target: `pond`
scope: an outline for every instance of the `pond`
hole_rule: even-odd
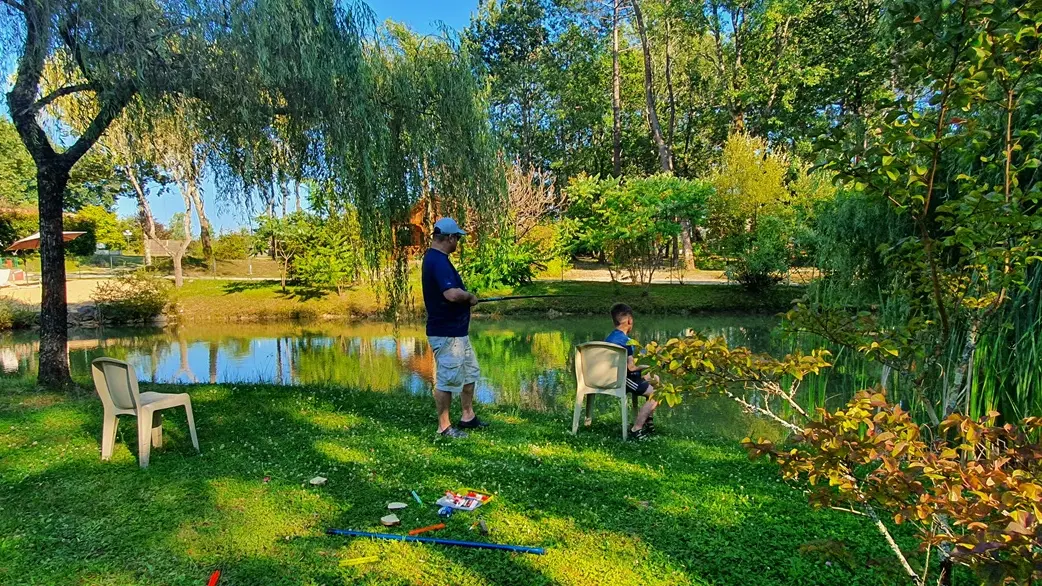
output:
[[[339,385],[385,393],[430,394],[434,360],[420,324],[400,326],[397,330],[390,324],[366,322],[347,325],[331,323],[231,324],[191,324],[165,329],[146,328],[79,331],[70,332],[70,360],[74,377],[90,380],[90,362],[101,355],[126,360],[134,366],[141,380],[159,383],[268,383],[286,385]],[[483,403],[561,413],[564,425],[569,425],[575,394],[574,349],[577,344],[602,339],[611,329],[610,320],[594,318],[474,320],[471,337],[483,373],[475,398]],[[746,345],[757,351],[771,351],[776,318],[752,316],[679,317],[638,319],[633,337],[643,342],[677,336],[690,328],[707,334],[724,336],[731,345]],[[727,398],[692,399],[671,409],[661,406],[655,420],[662,426],[687,425],[736,441],[747,435],[776,437],[777,432],[770,424],[747,415]],[[29,334],[8,334],[0,338],[0,364],[4,377],[35,377],[36,336]],[[598,412],[619,408],[609,400],[599,400]]]

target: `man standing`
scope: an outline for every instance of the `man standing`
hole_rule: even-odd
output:
[[[454,438],[464,438],[467,434],[451,425],[449,411],[453,394],[461,394],[462,415],[457,427],[467,429],[483,428],[488,425],[476,417],[473,408],[475,385],[480,375],[479,366],[469,339],[470,308],[478,302],[477,297],[466,290],[461,278],[448,257],[457,249],[459,240],[465,234],[453,218],[441,218],[436,222],[431,246],[424,255],[422,266],[422,289],[427,316],[426,333],[435,358],[435,388],[434,393],[438,416],[438,434]]]

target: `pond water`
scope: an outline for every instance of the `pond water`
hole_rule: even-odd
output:
[[[162,383],[219,383],[334,384],[386,393],[430,394],[434,362],[421,325],[402,325],[396,330],[391,324],[366,322],[348,325],[329,323],[235,324],[192,324],[166,329],[111,329],[70,332],[70,363],[75,377],[89,381],[91,360],[103,355],[131,362],[141,380]],[[479,402],[561,413],[569,426],[575,394],[574,349],[577,344],[602,339],[611,329],[610,320],[597,318],[474,320],[470,336],[483,372],[475,394]],[[776,318],[747,316],[681,317],[638,319],[633,337],[643,342],[669,339],[691,328],[704,333],[724,336],[731,345],[746,345],[757,351],[770,351]],[[663,427],[687,424],[733,440],[750,435],[777,437],[773,426],[743,413],[727,398],[691,399],[671,409],[661,406],[655,420]],[[33,334],[8,334],[0,338],[0,366],[4,377],[35,377],[37,341]],[[619,407],[605,399],[598,400],[598,412]]]

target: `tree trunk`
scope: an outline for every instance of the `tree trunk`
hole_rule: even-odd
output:
[[[672,155],[670,146],[666,143],[656,111],[656,103],[653,84],[654,80],[652,56],[642,13],[637,0],[631,0],[638,31],[640,37],[644,60],[644,82],[649,124],[654,141],[657,147],[661,168],[663,172],[671,173],[673,168]]]
[[[175,285],[176,288],[181,288],[184,284],[182,265],[182,260],[184,252],[181,246],[171,253],[174,273]]]
[[[60,165],[38,165],[37,177],[39,201],[40,242],[42,296],[39,333],[40,339],[38,385],[55,390],[66,390],[73,388],[68,357],[68,326],[66,276],[64,261],[63,222],[63,197],[69,178],[69,171]]]
[[[690,270],[694,269],[694,261],[692,243],[692,227],[691,222],[687,219],[681,219],[681,225],[682,229],[681,234],[681,239],[683,247],[684,264],[685,270]]]
[[[294,180],[295,204],[295,211],[300,213],[301,209],[300,183],[299,180]]]
[[[672,150],[676,121],[676,115],[675,98],[672,80],[672,50],[670,0],[666,0],[665,29],[665,75],[667,91],[668,107],[669,116],[668,120],[665,140],[670,149]],[[670,154],[672,159],[672,152]]]
[[[157,240],[155,229],[155,220],[144,192],[143,187],[137,177],[132,165],[128,164],[126,168],[127,175],[135,191],[138,201],[138,205],[139,213],[144,222],[143,229],[144,262],[146,266],[151,266],[153,262],[149,245],[150,241]]]
[[[279,172],[279,186],[282,198],[281,205],[282,209],[281,211],[283,219],[288,214],[289,188],[288,179],[283,172]]]
[[[189,189],[191,198],[196,210],[200,225],[200,236],[203,249],[204,257],[208,263],[212,261],[213,257],[212,238],[212,232],[211,225],[206,215],[200,189],[198,187],[198,180],[193,178],[192,187]],[[190,213],[190,209],[186,208],[186,216]],[[201,176],[201,170],[199,170],[197,177]],[[190,227],[190,218],[186,225]],[[185,232],[190,235],[190,230]]]
[[[613,5],[612,38],[612,102],[613,124],[613,174],[616,178],[621,176],[621,80],[619,46],[619,13],[621,0],[614,0]]]
[[[183,280],[182,260],[188,248],[191,241],[191,222],[192,202],[199,197],[197,193],[197,185],[194,178],[185,182],[180,185],[185,207],[185,211],[183,217],[183,239],[180,246],[176,250],[172,251],[172,255],[174,267],[175,287],[179,288],[183,286],[184,278]]]

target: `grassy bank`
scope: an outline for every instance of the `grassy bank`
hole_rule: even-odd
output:
[[[561,313],[578,315],[603,314],[615,302],[626,302],[641,314],[666,314],[712,312],[780,312],[791,306],[792,301],[803,293],[802,287],[777,287],[761,295],[751,294],[734,285],[654,285],[647,287],[597,282],[565,282],[540,282],[513,290],[489,291],[489,295],[559,294],[568,296],[551,298],[492,303],[479,306],[479,312],[502,316],[544,314],[551,310]],[[380,316],[383,312],[382,302],[371,288],[361,286],[347,291],[343,297],[329,292],[290,287],[284,293],[277,282],[199,280],[188,283],[173,296],[183,319],[195,321],[216,321],[231,320],[254,321],[289,319],[356,318]],[[413,311],[422,311],[419,283],[413,283]]]
[[[113,461],[100,462],[101,407],[94,397],[70,400],[23,391],[7,381],[0,389],[0,584],[201,585],[215,568],[223,571],[222,585],[415,584],[736,584],[893,584],[902,581],[886,547],[866,521],[843,513],[810,510],[801,492],[781,483],[772,465],[750,462],[735,444],[667,425],[650,441],[621,443],[617,416],[608,415],[574,438],[565,416],[487,407],[482,413],[494,426],[463,441],[434,441],[431,400],[335,388],[213,385],[188,387],[143,386],[143,390],[192,393],[202,453],[192,451],[182,412],[167,416],[165,448],[153,451],[151,468],[140,471],[135,461],[133,420],[120,425]],[[413,489],[429,504],[444,490],[465,487],[493,491],[497,497],[481,510],[492,532],[487,538],[467,530],[475,514],[454,514],[438,537],[545,547],[544,556],[324,536],[327,527],[399,533],[439,521],[434,505],[419,506],[408,497]],[[409,502],[400,527],[385,530],[378,521],[389,501]],[[379,564],[340,567],[340,559],[379,555]],[[327,485],[313,488],[307,481],[318,474],[329,478]]]

